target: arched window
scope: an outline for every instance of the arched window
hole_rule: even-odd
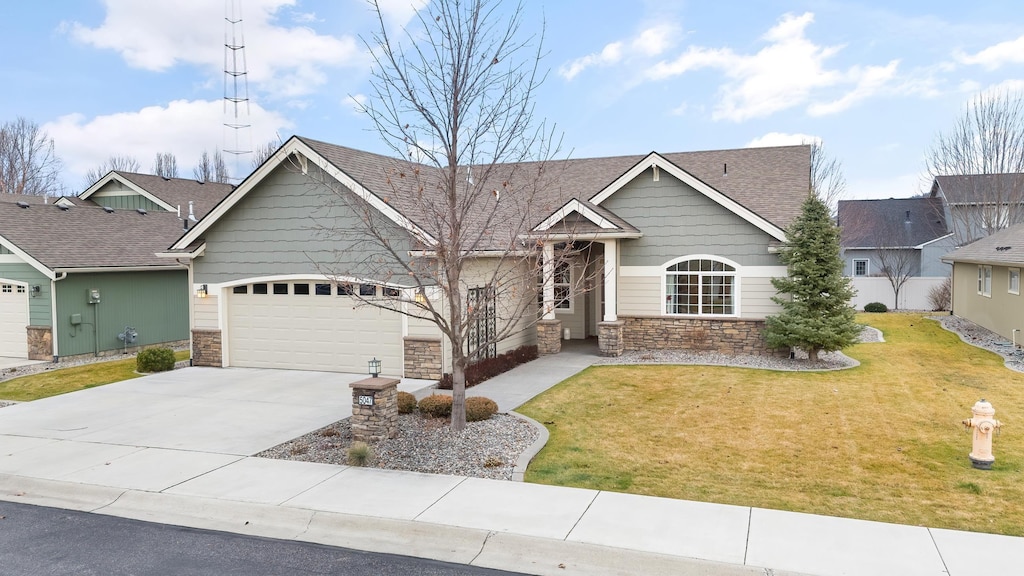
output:
[[[735,297],[737,285],[736,268],[724,262],[707,258],[697,258],[678,262],[668,266],[665,271],[665,313],[672,315],[735,315],[736,311]]]

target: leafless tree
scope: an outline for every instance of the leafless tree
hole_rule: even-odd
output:
[[[909,219],[910,212],[906,212],[907,218],[901,210],[881,211],[872,207],[872,203],[878,201],[845,201],[839,213],[842,247],[848,249],[858,249],[863,255],[878,264],[871,276],[886,277],[894,292],[894,308],[900,307],[900,294],[904,285],[919,271],[920,253],[914,247],[912,224]]]
[[[34,122],[20,116],[17,119],[0,125],[0,194],[58,195],[63,188],[60,178],[62,162],[55,153],[53,139]]]
[[[111,171],[137,173],[141,169],[141,165],[135,157],[128,155],[112,155],[105,161],[87,172],[84,181],[84,188],[87,188],[98,181]]]
[[[811,142],[811,158],[810,162],[811,168],[811,193],[816,194],[828,207],[833,218],[836,214],[838,201],[844,199],[846,192],[846,181],[842,169],[842,165],[840,161],[826,152],[821,141]]]
[[[435,325],[451,346],[453,392],[452,429],[461,430],[465,425],[465,369],[475,360],[486,356],[496,343],[524,328],[522,318],[538,319],[537,285],[544,273],[553,282],[571,258],[583,258],[587,249],[563,234],[552,258],[541,261],[541,244],[550,239],[530,234],[534,225],[559,207],[548,192],[557,180],[561,163],[551,160],[559,147],[551,129],[535,119],[532,100],[544,76],[538,71],[544,37],[521,34],[522,5],[504,13],[496,0],[443,0],[430,3],[398,38],[390,33],[378,3],[373,1],[379,28],[366,42],[373,59],[372,96],[362,109],[397,158],[384,168],[387,185],[383,201],[416,218],[412,244],[395,234],[395,224],[345,189],[337,188],[337,196],[349,210],[360,215],[361,229],[329,230],[336,240],[370,241],[374,254],[357,263],[374,276],[412,287],[419,298],[400,297],[366,303],[408,313]],[[584,288],[584,275],[576,275],[574,290],[559,291],[542,304],[553,307]],[[478,328],[487,319],[495,324],[482,333]],[[333,273],[352,276],[353,265]]]
[[[230,179],[225,161],[220,150],[215,150],[212,156],[205,150],[201,154],[199,163],[193,170],[193,175],[197,181],[204,182],[229,183]]]
[[[252,155],[251,167],[254,170],[263,164],[266,160],[270,158],[277,149],[281,146],[281,142],[275,139],[257,146]]]
[[[173,153],[166,152],[162,153],[157,153],[154,162],[152,170],[153,174],[166,178],[178,178],[178,172],[176,156]]]
[[[943,189],[950,212],[952,231],[960,244],[965,244],[1013,224],[1024,222],[1024,177],[998,175],[1020,175],[1024,170],[1024,96],[1017,92],[1004,91],[979,94],[971,100],[950,131],[938,134],[933,145],[926,155],[926,163],[930,177],[950,176],[971,177],[958,179]]]

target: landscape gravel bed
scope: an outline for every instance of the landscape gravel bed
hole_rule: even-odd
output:
[[[1024,352],[1011,341],[974,323],[959,317],[951,315],[932,316],[931,318],[938,321],[946,329],[959,335],[964,342],[993,352],[1002,356],[1006,367],[1015,371],[1024,372]]]
[[[447,420],[408,414],[399,416],[398,437],[372,444],[373,455],[368,465],[376,468],[510,480],[518,458],[538,437],[539,431],[527,421],[508,414],[497,414],[484,421],[468,423],[461,433],[453,433]],[[345,419],[255,455],[259,457],[345,465],[347,461],[347,450],[352,441],[349,419]]]

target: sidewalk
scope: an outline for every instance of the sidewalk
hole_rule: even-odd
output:
[[[255,458],[248,456],[292,433],[302,422],[308,430],[333,417],[346,401],[336,374],[191,368],[0,409],[0,499],[80,510],[164,523],[422,557],[535,574],[838,575],[960,576],[1018,573],[1024,564],[1024,539],[572,488]],[[495,398],[504,409],[552,385],[590,362],[567,354],[542,358],[506,374],[508,389],[472,388]],[[402,387],[410,391],[423,383],[407,381]]]

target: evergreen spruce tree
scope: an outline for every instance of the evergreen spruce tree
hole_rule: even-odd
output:
[[[772,283],[781,296],[773,297],[773,301],[782,306],[782,313],[767,318],[766,337],[769,345],[775,347],[796,347],[807,351],[810,361],[817,361],[819,351],[837,351],[856,342],[861,328],[855,321],[855,312],[849,303],[853,291],[849,278],[842,276],[843,264],[839,256],[839,230],[831,220],[827,206],[813,194],[803,203],[801,213],[787,232],[788,240],[780,254],[781,261],[788,267],[788,278],[773,278]],[[788,294],[790,298],[782,298],[781,294]]]

